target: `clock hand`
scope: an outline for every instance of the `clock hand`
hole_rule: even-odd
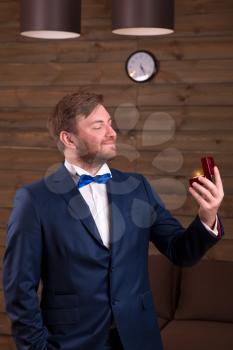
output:
[[[145,71],[144,68],[140,62],[140,68],[144,75],[147,73]]]

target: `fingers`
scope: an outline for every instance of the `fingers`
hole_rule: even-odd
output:
[[[198,178],[198,182],[194,182],[193,185],[193,186],[197,192],[198,191],[202,196],[210,198],[212,194],[213,197],[217,196],[218,190],[217,186],[211,181],[208,179],[202,176]]]
[[[211,192],[209,189],[202,185],[195,182],[194,182],[192,186],[192,187],[189,188],[189,191],[193,196],[197,202],[201,207],[205,207],[214,205],[218,197],[217,191],[212,189]]]
[[[220,205],[223,199],[224,194],[223,191],[223,187],[219,171],[215,165],[214,169],[214,173],[215,181],[213,182],[203,176],[198,176],[198,182],[193,182],[191,187],[189,187],[189,191],[193,197],[199,205],[199,215],[200,219],[210,227],[212,227],[214,222]]]
[[[221,194],[223,194],[224,190],[223,192],[223,186],[219,170],[217,166],[214,167],[215,183],[216,187],[217,187]]]
[[[200,184],[196,182],[193,183],[193,188],[198,194],[200,196],[206,201],[210,202],[213,198],[213,197],[217,196],[217,193],[216,186],[211,183],[212,184],[207,183],[202,181],[203,185]]]
[[[201,207],[205,206],[212,207],[214,208],[219,206],[223,198],[224,194],[223,190],[223,186],[218,168],[215,165],[214,170],[215,181],[214,183],[205,177],[203,176],[198,177],[198,182],[193,182],[192,187],[189,188],[189,191],[196,200]]]
[[[199,184],[195,182],[193,183],[196,190],[197,189],[201,194],[205,195],[206,193],[206,192],[203,188],[203,186],[211,192],[214,197],[218,195],[218,193],[221,197],[224,194],[222,180],[218,169],[216,165],[214,168],[214,182],[210,181],[210,180],[203,176],[198,177],[198,180]]]
[[[207,204],[205,199],[202,196],[202,195],[197,192],[194,188],[190,187],[189,186],[189,191],[194,198],[201,207],[207,206],[205,205]]]

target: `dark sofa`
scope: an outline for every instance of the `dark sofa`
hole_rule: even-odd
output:
[[[233,350],[233,262],[215,261],[204,259],[192,267],[187,267],[183,268],[175,266],[164,256],[159,255],[150,255],[149,260],[149,268],[152,291],[163,343],[165,350]]]

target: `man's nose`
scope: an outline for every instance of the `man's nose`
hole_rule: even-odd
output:
[[[112,126],[108,126],[107,134],[111,136],[112,137],[116,138],[117,134],[115,130],[114,130]]]

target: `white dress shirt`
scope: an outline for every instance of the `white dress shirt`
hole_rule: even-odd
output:
[[[108,249],[110,246],[110,216],[108,198],[107,193],[106,184],[101,184],[93,182],[78,189],[87,204],[91,212],[93,218],[97,227],[103,243]],[[76,184],[80,176],[84,174],[93,176],[83,169],[70,163],[66,159],[64,164],[67,169],[70,173]],[[100,175],[111,172],[106,162],[99,170],[96,175]]]
[[[219,234],[218,229],[218,218],[216,215],[216,219],[215,224],[213,229],[212,229],[206,224],[202,221],[201,221],[205,228],[211,233],[216,236],[220,235]]]

